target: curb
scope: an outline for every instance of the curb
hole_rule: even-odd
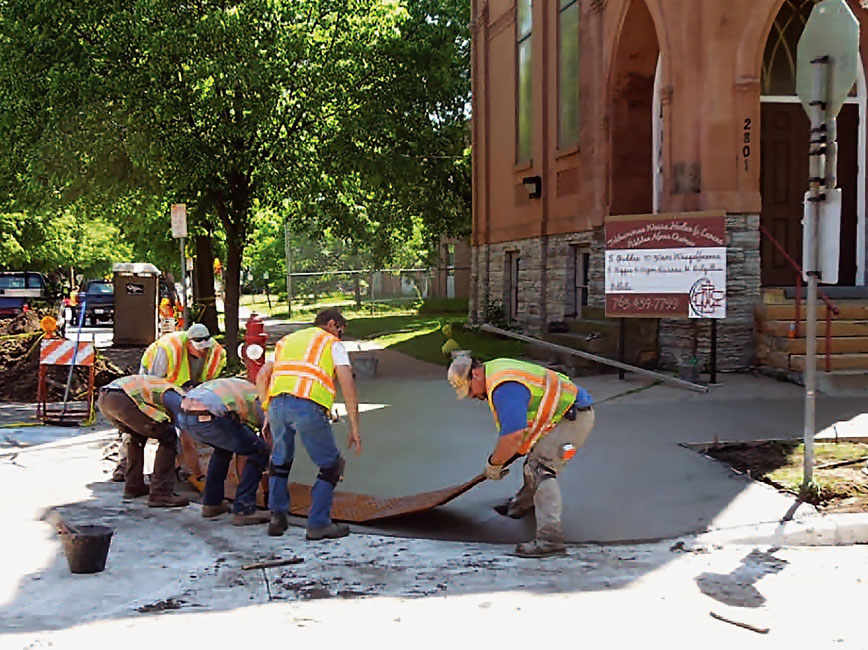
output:
[[[763,523],[733,528],[709,531],[695,536],[698,543],[718,544],[760,544],[774,546],[839,546],[861,544],[868,544],[868,513],[844,513],[821,516],[813,516],[790,521]]]

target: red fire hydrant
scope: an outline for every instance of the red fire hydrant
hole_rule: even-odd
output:
[[[267,339],[267,335],[264,331],[264,324],[262,320],[256,313],[252,313],[246,322],[246,332],[241,352],[241,356],[244,362],[247,372],[247,377],[249,381],[254,382],[259,371],[265,363],[265,354]]]

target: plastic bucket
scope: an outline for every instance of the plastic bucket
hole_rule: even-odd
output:
[[[77,527],[77,532],[61,535],[62,546],[65,553],[70,571],[75,574],[88,574],[102,572],[105,568],[112,536],[114,531],[109,527],[98,525],[85,525]]]

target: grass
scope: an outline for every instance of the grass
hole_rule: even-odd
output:
[[[384,347],[402,352],[414,358],[443,366],[448,365],[451,360],[451,355],[443,355],[442,348],[448,338],[441,330],[444,325],[452,324],[452,336],[461,349],[469,349],[478,358],[485,361],[501,357],[516,357],[521,354],[522,343],[512,339],[503,338],[472,330],[463,326],[454,314],[426,315],[413,314],[358,318],[350,320],[346,333],[348,337],[375,341]]]
[[[323,298],[314,303],[306,303],[300,300],[294,300],[292,308],[292,318],[296,320],[312,320],[316,313],[323,309],[330,308],[338,308],[348,318],[358,318],[380,314],[400,314],[404,315],[415,314],[419,305],[419,300],[410,298],[395,298],[375,301],[373,305],[369,302],[363,300],[361,308],[357,309],[353,299],[336,296],[327,299]],[[257,295],[244,294],[241,298],[241,306],[248,308],[263,316],[278,319],[289,319],[286,301],[272,296],[270,308],[265,294]]]
[[[392,301],[375,303],[373,316],[370,303],[363,303],[362,309],[357,310],[352,300],[327,306],[338,306],[348,320],[346,335],[350,339],[372,340],[386,348],[396,350],[414,358],[444,366],[450,363],[451,355],[442,353],[442,348],[448,338],[440,329],[447,324],[452,324],[452,337],[462,349],[470,349],[473,355],[483,361],[504,357],[517,357],[521,355],[523,344],[519,341],[474,330],[463,325],[466,313],[466,300],[432,300],[422,304],[417,300],[396,299]],[[242,305],[270,318],[288,318],[284,302],[279,302],[272,296],[272,310],[269,310],[265,295],[255,296],[250,294],[242,296]],[[293,307],[293,319],[312,320],[317,311],[326,307],[325,303],[321,302],[316,305]],[[445,311],[436,313],[427,313],[438,305]]]
[[[711,447],[706,453],[728,463],[740,471],[749,472],[751,477],[768,482],[774,486],[802,496],[807,501],[815,505],[829,506],[838,501],[854,501],[868,507],[868,478],[861,471],[865,465],[865,461],[840,467],[821,469],[822,465],[868,457],[868,444],[844,442],[816,442],[814,446],[815,464],[812,483],[806,490],[802,489],[804,474],[804,444],[793,441],[776,441],[755,445],[733,444],[716,449]]]
[[[868,457],[868,445],[852,443],[814,443],[815,458],[814,483],[816,483],[819,498],[823,500],[850,495],[854,487],[849,471],[839,472],[834,469],[826,470],[817,470],[815,466],[860,458]],[[803,479],[804,444],[798,444],[792,449],[787,457],[787,464],[768,472],[765,477],[791,491],[799,492]],[[868,494],[868,485],[864,485],[863,490]],[[854,468],[861,468],[857,464]]]

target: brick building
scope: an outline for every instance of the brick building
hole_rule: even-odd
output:
[[[761,223],[794,259],[801,261],[801,202],[807,186],[808,121],[795,95],[796,45],[813,4],[812,0],[471,0],[473,111],[473,203],[471,319],[478,320],[494,302],[526,330],[544,333],[552,322],[603,321],[604,287],[602,226],[607,215],[725,211],[727,226],[727,318],[719,323],[721,368],[741,368],[769,361],[778,347],[763,340],[754,319],[768,287],[793,287],[797,274],[760,228]],[[865,77],[860,65],[859,79],[838,119],[838,184],[843,190],[840,285],[858,287],[866,284],[865,251]],[[671,366],[704,343],[709,323],[659,319],[653,325],[660,365]],[[858,0],[848,0],[853,13],[864,25],[868,12]],[[866,39],[862,39],[862,61],[866,54]]]

